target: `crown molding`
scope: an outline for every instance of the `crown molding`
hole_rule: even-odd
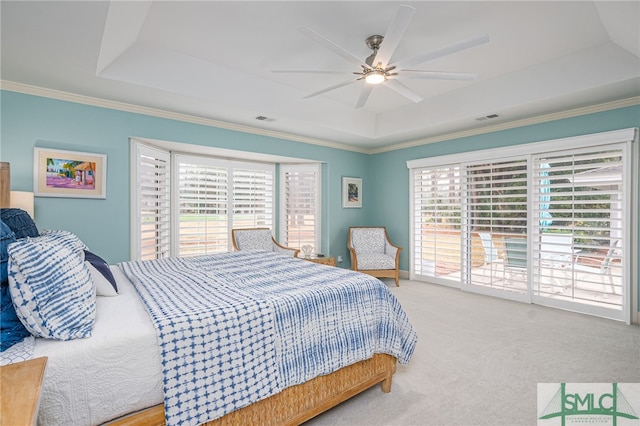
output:
[[[421,139],[386,147],[370,150],[369,154],[375,154],[409,148],[439,142],[467,137],[536,124],[600,112],[631,106],[640,105],[640,96],[604,103],[591,106],[585,107],[518,120],[508,122],[470,130],[444,134],[437,136]]]
[[[192,115],[177,113],[160,109],[141,106],[132,104],[92,97],[51,89],[4,80],[0,80],[0,89],[15,92],[65,101],[127,112],[196,124],[240,132],[316,145],[337,149],[369,154],[369,150],[329,141],[281,132],[267,130],[254,127],[226,122]]]
[[[640,104],[640,96],[554,113],[463,131],[439,135],[373,149],[360,148],[340,143],[269,130],[185,114],[120,102],[91,97],[4,80],[0,80],[0,89],[59,100],[128,112],[219,128],[229,130],[332,148],[366,154],[376,154],[404,149],[429,144],[494,132],[568,118],[611,110]]]

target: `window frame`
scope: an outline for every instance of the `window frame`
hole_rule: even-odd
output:
[[[314,205],[314,248],[316,252],[321,252],[322,248],[322,241],[321,237],[322,233],[322,167],[321,163],[315,163],[313,164],[281,164],[279,172],[279,210],[278,214],[279,218],[279,230],[278,239],[281,244],[291,247],[301,249],[297,244],[292,245],[288,240],[287,235],[287,228],[288,208],[286,199],[287,193],[287,180],[285,175],[290,172],[312,173],[315,174],[315,186],[314,190],[315,194]]]
[[[212,159],[214,161],[229,161],[239,165],[243,164],[252,166],[257,165],[274,168],[273,175],[272,198],[273,211],[269,227],[276,236],[280,222],[280,212],[286,208],[280,205],[280,168],[292,166],[299,167],[316,167],[318,171],[316,198],[318,203],[316,208],[318,212],[315,233],[318,250],[321,246],[322,220],[320,213],[324,208],[322,204],[323,197],[322,162],[297,158],[265,154],[260,154],[227,149],[142,138],[131,137],[130,144],[131,195],[130,193],[131,206],[130,225],[132,230],[130,238],[131,256],[134,260],[138,259],[141,235],[138,231],[140,221],[139,216],[137,182],[137,171],[138,151],[141,147],[170,156],[168,165],[171,169],[169,177],[171,206],[170,206],[169,255],[173,256],[177,251],[174,247],[174,241],[178,241],[175,235],[177,228],[174,224],[178,209],[177,204],[173,202],[176,180],[173,176],[176,165],[174,158],[177,155],[181,155]],[[228,250],[234,250],[231,241],[229,228]]]

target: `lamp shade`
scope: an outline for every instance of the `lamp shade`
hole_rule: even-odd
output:
[[[370,84],[378,84],[382,83],[385,79],[385,75],[383,71],[377,70],[373,70],[366,74],[365,81]]]
[[[18,208],[23,210],[27,212],[33,219],[34,215],[34,192],[18,191],[10,191],[10,208]]]

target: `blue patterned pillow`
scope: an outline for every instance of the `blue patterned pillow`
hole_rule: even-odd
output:
[[[27,330],[17,316],[9,291],[8,284],[0,285],[0,352],[3,352],[21,341],[31,333]]]
[[[36,239],[24,239],[11,244],[8,249],[9,259],[9,287],[17,315],[25,326],[34,336],[64,340],[90,337],[96,314],[96,297],[95,288],[89,271],[84,262],[84,255],[54,242]]]
[[[39,233],[35,223],[26,211],[16,208],[4,208],[0,210],[0,220],[4,222],[15,234],[16,239],[19,239],[29,237],[37,237]]]
[[[44,230],[38,237],[30,238],[30,241],[42,241],[58,245],[59,246],[69,248],[74,253],[79,254],[88,248],[76,235],[68,231],[62,230]]]
[[[8,259],[8,245],[16,241],[15,234],[4,222],[0,221],[0,321],[0,352],[4,352],[7,349],[20,342],[30,334],[18,318],[16,314],[8,288],[8,273],[7,269]]]
[[[16,238],[14,232],[4,222],[0,220],[0,284],[5,284],[8,278],[7,265],[8,259],[8,255],[7,248],[9,244],[16,241]]]

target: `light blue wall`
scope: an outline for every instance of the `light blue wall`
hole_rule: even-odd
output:
[[[94,251],[111,263],[128,260],[130,256],[129,224],[130,220],[129,137],[141,137],[315,160],[324,162],[323,172],[324,194],[328,202],[323,215],[323,251],[345,258],[344,267],[349,267],[346,245],[347,229],[350,225],[362,223],[372,209],[373,202],[365,203],[362,209],[342,209],[341,204],[341,180],[343,176],[362,177],[366,182],[369,156],[364,154],[188,123],[6,91],[1,91],[0,161],[11,162],[11,190],[31,191],[33,187],[33,146],[107,154],[108,159],[107,200],[36,197],[35,203],[35,220],[40,229],[65,229],[75,233]],[[370,196],[365,186],[364,200]]]
[[[327,205],[323,216],[324,244],[323,250],[346,259],[342,267],[350,267],[346,247],[347,227],[354,225],[386,225],[393,241],[404,248],[401,257],[401,269],[408,270],[409,240],[409,173],[405,162],[414,159],[546,140],[640,126],[640,105],[437,143],[372,155],[364,154],[193,124],[5,91],[1,91],[0,160],[11,162],[12,190],[32,190],[33,146],[103,153],[108,155],[108,184],[106,200],[43,198],[36,198],[36,221],[40,228],[67,229],[77,234],[92,249],[112,263],[129,259],[129,137],[150,138],[322,161]],[[363,209],[342,209],[341,204],[341,180],[343,176],[363,177]]]

